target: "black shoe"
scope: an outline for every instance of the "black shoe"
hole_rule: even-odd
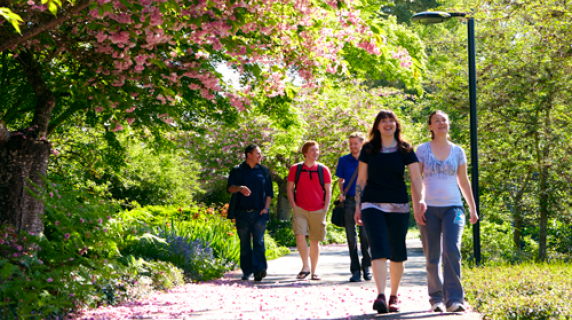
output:
[[[246,274],[248,275],[243,275],[241,278],[242,281],[249,281],[250,279],[251,274]]]
[[[376,300],[374,301],[373,308],[375,310],[379,313],[378,314],[388,313],[388,308],[385,296],[384,294],[379,294]]]
[[[357,271],[353,273],[349,280],[351,282],[361,282],[361,275],[360,271]]]
[[[264,278],[265,278],[267,274],[266,270],[262,269],[255,273],[254,280],[255,281],[259,282],[260,281]]]
[[[372,276],[371,267],[364,267],[363,270],[363,276],[364,280],[368,281],[372,280]]]

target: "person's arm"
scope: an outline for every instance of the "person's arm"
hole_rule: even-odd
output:
[[[324,186],[326,194],[325,197],[325,206],[326,212],[328,211],[332,196],[331,183],[325,183]]]
[[[467,163],[458,166],[457,175],[457,181],[463,195],[469,206],[470,213],[470,217],[469,221],[474,224],[480,219],[477,212],[476,205],[473,195],[471,186],[468,178],[467,171]]]
[[[265,208],[261,210],[260,215],[262,215],[268,213],[269,213],[270,203],[271,205],[271,199],[273,199],[269,196],[267,196],[266,199],[265,204]]]
[[[296,204],[294,200],[294,184],[296,184],[292,181],[288,181],[287,184],[287,196],[290,203],[293,209],[298,207],[296,205]]]
[[[358,167],[358,175],[356,183],[356,194],[355,198],[356,202],[356,208],[354,216],[354,219],[357,224],[361,226],[363,223],[361,219],[361,201],[366,185],[368,177],[368,164],[360,161]]]
[[[345,196],[343,194],[344,189],[343,185],[345,180],[342,178],[338,178],[338,185],[340,190],[340,194],[338,200],[342,202],[345,201]]]
[[[228,192],[233,193],[240,192],[245,196],[250,196],[251,192],[251,191],[248,187],[244,186],[237,186],[231,185],[233,186],[228,187]]]
[[[415,162],[408,165],[408,170],[410,175],[411,183],[411,191],[413,203],[414,208],[413,208],[415,220],[421,225],[425,225],[426,218],[424,214],[427,208],[425,203],[424,196],[423,183],[420,168],[420,162]]]

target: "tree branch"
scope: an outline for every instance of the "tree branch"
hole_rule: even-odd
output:
[[[18,35],[16,34],[6,39],[2,39],[2,44],[0,44],[0,52],[3,52],[21,43],[30,39],[43,32],[45,32],[54,28],[58,25],[70,19],[71,19],[72,15],[79,13],[90,5],[91,0],[81,0],[75,6],[71,6],[70,10],[58,12],[59,17],[54,16],[54,17],[42,24],[33,27],[22,32],[22,35]]]
[[[77,111],[81,109],[82,108],[77,106],[75,107],[69,107],[66,111],[53,121],[51,121],[48,127],[47,134],[46,136],[49,137],[57,127],[70,117]]]

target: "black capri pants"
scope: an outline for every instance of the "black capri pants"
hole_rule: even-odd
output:
[[[362,209],[361,217],[369,242],[372,260],[386,258],[396,262],[401,262],[407,260],[406,240],[406,236],[409,224],[410,212],[404,213],[392,213],[386,212],[373,208]]]

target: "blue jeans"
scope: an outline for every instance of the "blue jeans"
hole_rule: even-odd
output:
[[[236,223],[237,231],[240,241],[240,267],[244,275],[250,275],[261,270],[267,270],[267,264],[265,254],[264,236],[268,218],[268,214],[261,215],[259,210],[255,210],[250,212],[242,210],[237,211]]]
[[[461,251],[460,253],[462,235],[465,222],[465,215],[463,207],[458,206],[442,207],[436,207],[428,206],[427,210],[425,214],[426,220],[426,226],[417,224],[421,234],[423,249],[426,259],[426,265],[428,284],[428,291],[431,305],[442,301],[448,307],[455,303],[464,303],[464,293],[461,282]],[[440,259],[442,263],[440,266]]]
[[[350,267],[351,273],[359,272],[363,268],[371,267],[371,257],[369,251],[369,246],[365,231],[363,226],[358,226],[361,251],[362,253],[361,269],[360,264],[358,252],[358,235],[354,218],[356,203],[354,199],[347,198],[344,202],[345,215],[344,216],[344,222],[351,262]]]

